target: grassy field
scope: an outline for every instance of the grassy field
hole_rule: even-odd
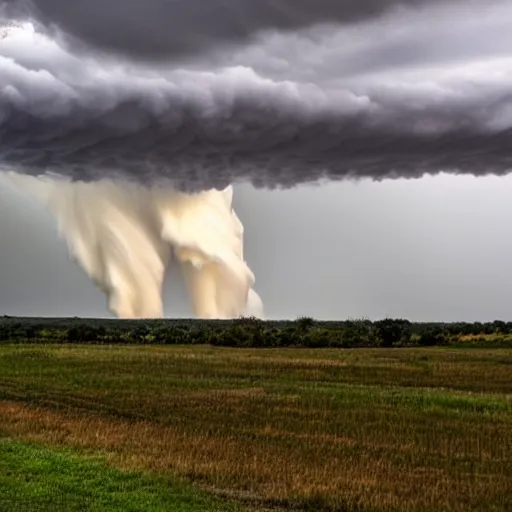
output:
[[[82,457],[67,450],[57,450],[16,442],[4,442],[0,443],[0,511],[5,512],[37,512],[41,511],[64,512],[84,511],[111,512],[219,512],[225,510],[237,510],[234,506],[230,507],[220,501],[176,482],[170,482],[161,477],[153,478],[132,472],[124,472],[108,467],[101,458]]]
[[[110,480],[127,478],[131,490],[137,489],[134,479],[141,478],[141,493],[148,492],[169,500],[161,482],[186,480],[200,490],[196,500],[204,500],[197,510],[230,510],[235,507],[349,511],[512,511],[512,350],[445,348],[324,350],[302,349],[237,349],[203,346],[153,346],[35,345],[0,345],[0,484],[15,486],[21,469],[33,458],[67,458],[71,471],[90,471],[88,464],[99,464]],[[105,488],[93,479],[84,493],[105,495]],[[162,510],[194,510],[175,506]],[[84,510],[117,510],[113,508],[90,508]],[[11,510],[37,510],[12,506]],[[4,453],[19,450],[7,458]],[[155,490],[146,488],[154,481]]]

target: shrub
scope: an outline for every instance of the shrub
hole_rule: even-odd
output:
[[[421,346],[431,346],[442,345],[447,343],[448,338],[445,332],[434,328],[430,328],[421,333],[419,337],[418,342]]]

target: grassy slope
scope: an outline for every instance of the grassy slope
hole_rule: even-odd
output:
[[[83,458],[68,451],[61,450],[57,451],[24,443],[9,442],[0,439],[0,511],[5,512],[34,512],[38,511],[67,512],[83,511],[106,512],[162,512],[166,511],[181,512],[208,512],[234,510],[227,505],[208,498],[187,488],[174,485],[171,489],[164,479],[156,479],[134,473],[123,472],[110,468],[100,459]]]
[[[250,350],[192,347],[1,346],[0,355],[0,434],[56,445],[69,445],[93,452],[102,451],[113,465],[186,477],[206,487],[229,494],[292,503],[311,504],[312,509],[365,510],[507,510],[512,508],[512,401],[512,350],[415,349],[393,350]]]

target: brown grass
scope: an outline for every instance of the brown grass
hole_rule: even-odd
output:
[[[204,348],[113,350],[77,348],[46,348],[49,357],[30,357],[14,349],[3,351],[12,366],[0,376],[0,435],[58,446],[63,445],[105,454],[113,465],[184,476],[206,488],[232,496],[256,497],[268,503],[310,506],[311,510],[412,510],[425,511],[512,510],[512,407],[506,376],[512,382],[512,353],[505,351],[444,351],[440,350],[317,352],[283,351],[212,350]],[[398,385],[375,386],[375,374]],[[425,382],[437,382],[437,386],[427,387]]]

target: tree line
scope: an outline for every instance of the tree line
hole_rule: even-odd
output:
[[[0,342],[76,343],[125,344],[208,344],[218,346],[245,347],[326,347],[337,348],[435,346],[465,344],[463,345],[512,346],[512,322],[497,321],[484,323],[479,322],[435,323],[415,323],[401,319],[328,321],[319,321],[306,317],[291,321],[264,321],[253,318],[244,318],[228,321],[174,320],[128,320],[74,319],[49,319],[0,317]]]

